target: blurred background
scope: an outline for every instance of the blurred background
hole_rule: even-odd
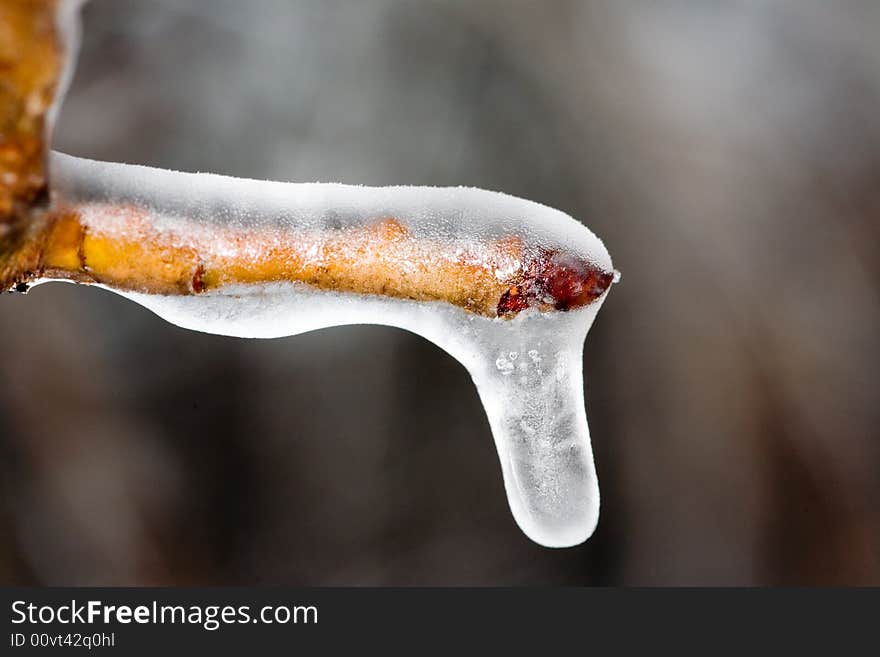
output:
[[[247,341],[188,332],[165,323],[138,306],[101,290],[55,284],[0,299],[0,496],[0,582],[5,584],[578,585],[749,585],[880,584],[880,250],[880,4],[873,2],[677,2],[314,0],[92,0],[84,10],[84,37],[77,71],[57,129],[55,147],[79,156],[260,178],[375,184],[474,185],[530,198],[569,212],[602,236],[622,274],[588,338],[585,355],[587,405],[603,498],[599,528],[586,545],[564,550],[541,549],[520,533],[509,513],[489,428],[467,374],[455,361],[419,337],[384,327],[346,327],[274,341]]]

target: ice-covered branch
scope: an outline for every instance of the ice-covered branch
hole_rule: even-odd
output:
[[[0,239],[0,285],[17,289],[53,280],[98,284],[137,302],[171,322],[190,329],[239,337],[268,338],[293,335],[329,326],[365,323],[397,326],[424,336],[457,358],[472,375],[489,418],[513,515],[526,533],[543,546],[568,546],[586,540],[597,523],[599,497],[584,406],[581,366],[582,343],[611,284],[614,271],[607,250],[594,234],[565,213],[512,196],[470,188],[392,187],[373,188],[336,184],[267,182],[97,162],[51,153],[46,194],[46,170],[41,167],[38,191],[16,197]],[[55,37],[54,88],[60,88],[59,38]],[[51,125],[51,106],[44,103],[39,124]]]

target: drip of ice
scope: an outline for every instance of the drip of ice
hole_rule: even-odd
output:
[[[400,327],[427,338],[457,359],[472,376],[489,419],[501,465],[510,507],[519,526],[533,541],[548,547],[572,546],[589,538],[598,520],[599,494],[584,404],[581,346],[605,296],[585,307],[567,312],[524,311],[513,319],[486,318],[442,302],[420,302],[377,296],[329,292],[292,282],[225,286],[194,296],[168,296],[113,290],[149,309],[173,324],[198,331],[247,338],[270,338],[294,335],[326,327],[355,324],[378,324]],[[397,217],[415,234],[446,241],[452,246],[468,243],[474,253],[489,239],[515,235],[527,243],[569,250],[610,271],[611,259],[598,237],[569,216],[540,204],[497,193],[474,189],[403,187],[375,188],[330,184],[279,183],[164,171],[144,167],[93,162],[52,153],[52,191],[67,202],[84,203],[95,201],[148,208],[158,224],[178,235],[217,224],[242,228],[270,227],[293,231],[359,225],[379,217]]]
[[[325,327],[355,324],[381,324],[407,329],[435,343],[463,364],[473,378],[490,423],[501,465],[509,504],[517,523],[532,540],[549,548],[575,545],[590,537],[598,521],[599,494],[584,404],[581,345],[598,309],[598,303],[577,312],[551,314],[524,313],[512,320],[486,319],[443,303],[414,302],[376,297],[315,291],[300,283],[232,287],[198,296],[171,297],[125,292],[121,293],[174,324],[191,329],[232,336],[269,338],[293,335]]]
[[[564,547],[579,544],[591,535],[598,521],[599,493],[584,404],[581,345],[598,309],[598,303],[577,312],[548,314],[524,313],[512,320],[486,319],[443,303],[410,301],[316,291],[300,284],[275,284],[260,286],[238,286],[198,296],[171,297],[125,292],[121,293],[180,327],[226,335],[267,338],[293,335],[329,326],[357,324],[381,324],[407,329],[435,343],[461,362],[472,376],[489,419],[501,465],[509,506],[519,526],[533,541],[548,547]]]

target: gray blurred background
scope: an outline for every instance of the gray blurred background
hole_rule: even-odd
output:
[[[563,584],[580,585],[731,584],[880,584],[880,358],[880,4],[873,2],[669,2],[314,0],[94,0],[86,6],[83,52],[56,134],[56,148],[86,157],[279,180],[480,186],[535,199],[578,217],[604,239],[624,277],[603,307],[586,347],[587,404],[604,502],[599,528],[588,544],[564,551],[539,548],[518,531],[508,511],[490,432],[470,380],[456,362],[417,336],[387,328],[351,326],[275,341],[247,341],[193,333],[168,325],[138,306],[100,290],[56,284],[0,299],[0,390],[0,582],[20,584]]]

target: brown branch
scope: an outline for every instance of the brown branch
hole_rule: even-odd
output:
[[[364,227],[326,230],[240,229],[214,226],[208,227],[181,222],[182,229],[157,228],[158,218],[144,208],[103,204],[75,205],[53,213],[32,272],[34,277],[66,278],[82,282],[95,282],[122,289],[159,294],[197,294],[229,285],[297,281],[324,290],[379,295],[422,301],[443,301],[486,316],[514,315],[527,308],[566,310],[593,302],[609,286],[612,276],[579,258],[544,249],[531,250],[518,238],[490,241],[477,245],[451,243],[414,236],[398,218],[382,218]]]
[[[0,289],[7,289],[22,285],[39,268],[39,253],[46,226],[45,207],[47,203],[47,116],[57,89],[62,67],[62,50],[56,27],[57,0],[8,0],[0,3]]]

